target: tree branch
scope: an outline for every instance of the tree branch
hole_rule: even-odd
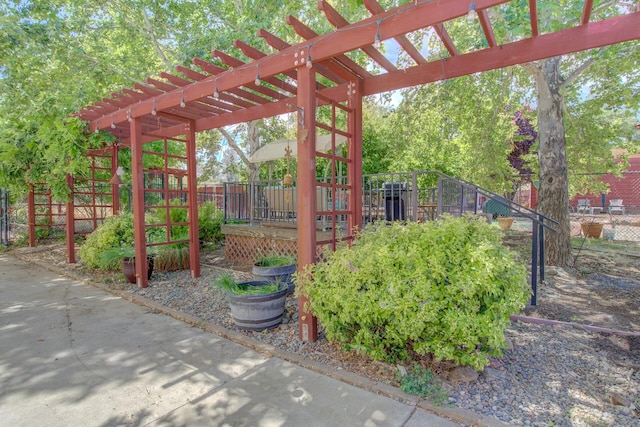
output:
[[[132,82],[145,85],[145,82],[137,79],[124,73],[120,70],[108,64],[105,64],[96,58],[88,54],[83,50],[82,55],[84,56],[97,67],[104,67],[111,72],[124,78]]]
[[[584,62],[569,75],[560,85],[559,90],[562,91],[569,85],[581,74],[589,67],[597,61],[593,56]],[[602,50],[602,48],[601,47],[598,51],[599,54]]]
[[[142,11],[143,19],[146,31],[150,37],[152,42],[154,46],[154,49],[160,58],[168,69],[172,69],[173,65],[166,57],[156,37],[155,33],[151,24],[149,20],[148,15],[145,8],[142,6]]]
[[[537,66],[534,62],[530,62],[528,63],[524,63],[520,64],[520,65],[524,70],[528,72],[535,78],[537,74],[541,71],[539,66]]]
[[[248,166],[250,163],[244,152],[241,149],[236,143],[233,137],[226,129],[222,128],[216,129],[220,132],[227,141],[228,145],[236,152],[246,166]]]

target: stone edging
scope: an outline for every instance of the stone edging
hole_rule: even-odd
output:
[[[25,262],[37,265],[55,273],[89,285],[133,303],[170,316],[176,319],[249,348],[266,357],[275,357],[300,366],[315,372],[332,378],[342,382],[422,409],[455,422],[478,427],[505,427],[507,424],[493,417],[481,415],[467,409],[436,406],[415,396],[407,394],[395,387],[384,384],[374,382],[360,375],[344,371],[338,371],[323,363],[303,358],[299,355],[281,350],[271,345],[260,342],[237,332],[213,323],[207,323],[196,317],[161,305],[147,298],[119,290],[113,289],[76,274],[42,262],[29,259],[12,250],[9,254]]]

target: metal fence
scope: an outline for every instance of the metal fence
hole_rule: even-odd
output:
[[[26,241],[28,237],[28,220],[26,199],[10,202],[10,193],[5,190],[0,190],[0,245],[7,247],[8,246],[22,240]]]
[[[588,233],[590,237],[626,242],[640,242],[640,214],[634,212],[630,214],[611,214],[607,213],[595,214],[570,213],[571,233],[573,237],[586,237]]]
[[[0,245],[7,247],[9,243],[9,191],[0,188]]]
[[[425,221],[434,220],[443,214],[461,215],[467,213],[485,213],[488,217],[495,213],[505,216],[522,216],[515,203],[501,197],[489,194],[473,184],[460,181],[435,171],[423,171],[364,175],[362,183],[362,204],[363,224],[379,221]],[[230,182],[224,184],[224,204],[225,222],[241,222],[250,223],[271,222],[287,224],[297,224],[298,195],[295,180],[292,186],[283,186],[281,181],[255,181],[253,182]],[[334,194],[319,181],[316,190],[316,204],[318,212],[329,211],[335,206],[337,211],[343,209],[347,202],[347,192],[338,189]],[[335,180],[340,184],[344,184],[346,178],[340,177]],[[489,204],[485,206],[489,199],[494,199]],[[323,222],[320,216],[317,221]]]

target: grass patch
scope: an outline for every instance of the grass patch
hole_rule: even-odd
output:
[[[448,397],[446,391],[430,370],[414,364],[410,371],[400,379],[400,387],[403,392],[416,395],[428,400],[434,404],[440,406],[444,405]]]

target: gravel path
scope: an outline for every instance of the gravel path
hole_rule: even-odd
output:
[[[640,426],[640,338],[588,333],[578,328],[543,325],[514,322],[505,333],[512,348],[506,350],[503,358],[493,359],[491,365],[473,382],[443,382],[449,397],[449,404],[494,417],[513,425],[536,426]],[[211,282],[221,275],[232,271],[203,265],[201,278],[192,279],[187,271],[167,273],[155,272],[148,288],[141,289],[122,281],[112,282],[105,280],[107,286],[143,296],[165,306],[196,317],[206,322],[218,324],[289,352],[367,377],[377,382],[395,385],[396,367],[379,362],[373,362],[362,356],[344,353],[321,337],[316,343],[301,343],[297,338],[297,300],[291,296],[287,298],[285,318],[283,324],[273,330],[261,332],[240,331],[233,325],[224,292],[210,286]],[[237,279],[250,279],[249,273],[233,272]]]
[[[640,403],[640,339],[588,333],[581,329],[514,322],[506,335],[513,348],[506,350],[503,359],[495,359],[476,381],[469,383],[445,383],[450,404],[495,417],[510,424],[529,426],[640,426],[637,409]],[[297,300],[288,296],[284,324],[274,330],[256,333],[237,330],[231,320],[224,293],[207,285],[225,270],[205,267],[201,279],[191,279],[187,272],[156,273],[148,289],[131,288],[130,292],[144,296],[160,304],[243,333],[257,340],[309,358],[334,365],[338,369],[349,369],[350,360],[335,360],[335,349],[322,339],[315,343],[302,344],[297,339]],[[617,354],[610,354],[611,344],[620,349]],[[379,381],[392,382],[392,378],[374,378]],[[238,278],[249,277],[244,273],[236,273]],[[390,367],[383,375],[394,372]]]

